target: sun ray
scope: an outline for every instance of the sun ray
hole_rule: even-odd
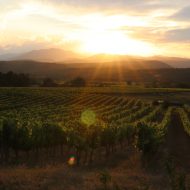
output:
[[[103,66],[103,63],[98,63],[94,69],[94,73],[93,71],[92,75],[89,80],[90,82],[94,82],[97,76],[101,70]]]

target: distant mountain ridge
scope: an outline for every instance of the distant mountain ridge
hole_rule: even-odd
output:
[[[45,49],[33,50],[25,53],[17,54],[8,54],[0,55],[0,60],[4,61],[17,60],[28,60],[44,62],[55,62],[66,61],[72,59],[76,59],[80,57],[79,55],[75,53],[70,51],[66,51],[61,49],[55,48],[51,48],[49,49]]]
[[[167,68],[171,67],[176,68],[190,68],[190,59],[189,59],[174,57],[155,56],[151,57],[130,56],[128,55],[119,55],[99,54],[86,57],[85,57],[71,51],[66,51],[62,49],[55,48],[52,48],[48,49],[43,49],[35,50],[20,54],[6,54],[0,55],[0,60],[4,61],[19,60],[26,60],[42,62],[46,62],[67,63],[78,63],[78,66],[85,66],[85,67],[99,63],[103,63],[106,65],[105,66],[111,63],[112,64],[125,64],[126,67],[133,67],[133,68],[137,67],[137,69],[152,69]]]
[[[190,68],[190,59],[185,58],[173,57],[167,57],[157,56],[152,57],[157,60],[162,61],[166,63],[174,68]]]
[[[42,77],[51,76],[53,73],[56,77],[56,73],[57,74],[64,71],[65,69],[65,65],[61,64],[51,63],[45,62],[41,62],[26,60],[20,60],[18,61],[0,61],[0,72],[6,73],[7,72],[12,71],[18,73],[28,73],[28,74]]]
[[[79,76],[85,78],[89,82],[93,81],[96,82],[118,82],[116,81],[123,82],[129,80],[139,82],[151,82],[153,81],[168,82],[171,84],[174,82],[186,82],[190,81],[190,69],[174,69],[170,67],[155,69],[147,66],[157,64],[159,65],[163,62],[151,61],[146,61],[132,62],[131,64],[136,66],[131,68],[123,63],[116,62],[114,63],[105,63],[89,64],[89,67],[87,63],[83,64],[81,63],[61,64],[45,62],[28,61],[24,60],[19,60],[17,61],[0,61],[0,72],[6,73],[7,72],[12,71],[16,73],[28,73],[32,78],[37,79],[42,79],[46,77],[50,77],[56,80],[67,81]],[[147,65],[145,69],[143,65]]]

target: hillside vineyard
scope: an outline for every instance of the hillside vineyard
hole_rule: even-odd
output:
[[[171,114],[175,111],[180,115],[184,129],[189,136],[190,134],[190,106],[185,106],[182,108],[170,107],[165,107],[161,105],[153,105],[151,102],[135,98],[114,95],[107,92],[97,93],[89,90],[69,89],[31,89],[19,88],[13,90],[10,88],[1,89],[0,98],[0,158],[2,164],[13,163],[28,163],[33,162],[37,163],[60,162],[67,162],[70,164],[88,164],[99,161],[102,159],[109,159],[109,155],[114,155],[118,149],[125,149],[129,147],[135,147],[145,154],[155,151],[157,147],[165,142],[167,132],[167,128],[171,122]],[[147,130],[152,135],[148,145],[144,142],[146,137],[149,141],[147,134]]]

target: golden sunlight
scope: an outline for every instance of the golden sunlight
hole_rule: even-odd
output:
[[[122,33],[122,31],[110,31],[96,32],[92,31],[94,32],[89,32],[82,41],[82,51],[89,53],[97,53],[116,54],[122,54],[120,55],[127,54],[134,55],[149,56],[154,54],[154,47],[152,46],[148,43],[130,38],[125,34]]]
[[[189,51],[190,47],[188,43],[189,41],[189,24],[187,18],[181,21],[183,15],[178,17],[176,7],[166,7],[148,11],[143,10],[148,6],[143,7],[142,12],[135,13],[134,10],[126,9],[123,10],[123,6],[105,9],[103,4],[97,2],[98,7],[94,6],[97,1],[87,1],[78,3],[72,0],[72,3],[58,2],[50,0],[46,1],[28,0],[29,1],[14,0],[11,6],[5,2],[0,0],[1,4],[0,18],[1,20],[0,27],[1,33],[0,38],[1,50],[1,54],[13,53],[33,50],[38,49],[56,48],[81,54],[109,54],[150,56],[157,55],[189,57]],[[155,2],[147,1],[147,4],[153,6]],[[99,6],[103,8],[98,9]],[[114,3],[118,1],[113,1]]]
[[[124,26],[138,26],[145,27],[147,24],[147,20],[140,18],[135,18],[127,16],[116,15],[110,16],[100,14],[91,14],[83,16],[78,18],[78,22],[83,26],[83,29],[77,32],[69,32],[69,36],[71,40],[79,40],[81,45],[79,51],[82,53],[89,53],[94,54],[98,53],[115,54],[122,54],[120,55],[127,54],[134,55],[149,56],[155,54],[155,48],[153,44],[146,42],[141,41],[130,37],[130,31],[124,30]]]

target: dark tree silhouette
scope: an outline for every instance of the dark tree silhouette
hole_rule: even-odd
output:
[[[9,73],[0,73],[0,86],[5,87],[26,87],[31,85],[31,80],[28,74],[22,74],[24,73],[18,74],[14,73],[11,71],[7,72]]]
[[[127,83],[127,85],[131,86],[132,85],[132,81],[130,80],[128,80]]]
[[[86,86],[86,82],[84,78],[80,77],[78,77],[76,78],[71,81],[70,82],[71,87],[72,86],[81,87]]]
[[[43,81],[42,86],[45,87],[56,87],[57,85],[53,79],[49,78],[45,78]]]

